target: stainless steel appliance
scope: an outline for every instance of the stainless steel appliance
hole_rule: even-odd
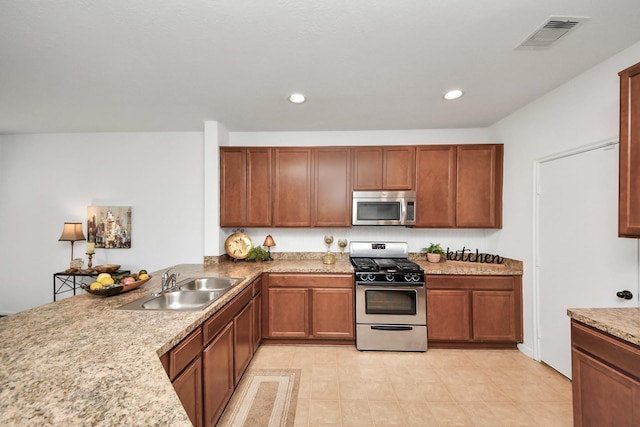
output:
[[[415,225],[415,216],[416,194],[414,191],[353,191],[352,220],[352,225],[401,225],[410,226]]]
[[[357,350],[422,351],[427,351],[426,294],[424,270],[417,264],[408,259],[408,245],[404,242],[370,242],[352,241],[349,246],[351,262],[355,271],[356,339]]]

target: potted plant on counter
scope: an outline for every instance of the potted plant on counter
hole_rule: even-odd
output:
[[[429,247],[421,249],[426,253],[427,259],[429,262],[436,263],[440,262],[442,257],[446,255],[445,251],[442,248],[439,244],[435,244],[431,243]]]
[[[248,255],[246,259],[248,261],[264,261],[269,259],[269,253],[260,247],[255,247],[253,248],[252,248]]]

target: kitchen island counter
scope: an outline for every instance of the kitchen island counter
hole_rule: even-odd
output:
[[[351,264],[347,261],[325,266],[319,261],[298,260],[267,263],[229,262],[205,266],[200,264],[175,266],[171,271],[180,273],[179,281],[190,277],[231,277],[242,279],[217,301],[202,310],[189,312],[137,311],[115,310],[120,306],[159,290],[163,270],[153,273],[150,281],[136,290],[106,298],[85,293],[18,313],[0,319],[0,425],[152,425],[191,426],[190,422],[158,357],[164,354],[237,295],[264,271],[295,272],[352,273]]]
[[[584,308],[576,309],[572,308],[567,310],[569,317],[577,321],[602,331],[636,345],[640,345],[640,308],[634,307],[626,308]]]
[[[224,262],[217,264],[188,264],[175,266],[172,271],[180,273],[179,281],[191,277],[231,277],[242,279],[217,301],[202,310],[187,312],[137,311],[115,310],[120,306],[159,290],[162,271],[153,272],[151,280],[141,287],[129,292],[106,298],[83,294],[38,307],[0,319],[0,425],[154,425],[191,426],[190,422],[159,359],[163,355],[248,286],[263,272],[324,273],[354,273],[347,256],[332,265],[322,264],[320,260],[277,260],[273,262]],[[442,274],[479,274],[474,268],[457,267]],[[499,274],[519,274],[500,267],[491,267]],[[429,275],[433,267],[424,262],[423,266]]]

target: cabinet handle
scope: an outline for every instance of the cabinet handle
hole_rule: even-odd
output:
[[[629,300],[633,298],[633,294],[628,290],[623,290],[616,293],[617,297],[622,299]]]

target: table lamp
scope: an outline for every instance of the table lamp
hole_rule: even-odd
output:
[[[267,246],[269,258],[268,256],[269,261],[273,261],[273,259],[271,256],[270,252],[270,248],[276,245],[274,240],[271,235],[267,235],[263,244],[266,248]]]
[[[62,234],[59,239],[59,241],[70,241],[71,245],[71,261],[73,261],[73,249],[75,241],[87,240],[83,234],[82,227],[82,222],[65,222]]]

